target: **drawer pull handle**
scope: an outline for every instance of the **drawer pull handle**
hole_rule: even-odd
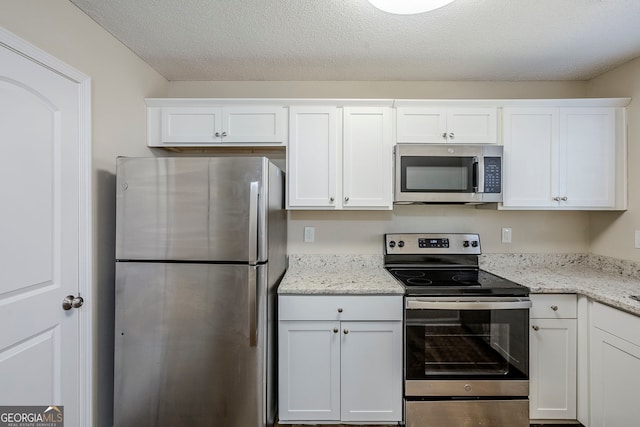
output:
[[[533,325],[532,328],[534,331],[538,331],[539,330],[539,326],[535,325]]]
[[[557,311],[558,310],[558,306],[556,305],[552,305],[550,308],[554,311]]]

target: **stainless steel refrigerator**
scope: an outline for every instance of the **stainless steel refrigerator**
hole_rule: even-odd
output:
[[[260,427],[272,425],[276,413],[275,356],[276,288],[286,269],[286,214],[284,208],[284,173],[266,158],[248,157],[118,158],[117,166],[116,285],[114,427],[166,427],[189,426]]]

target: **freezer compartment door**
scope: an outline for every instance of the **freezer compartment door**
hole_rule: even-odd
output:
[[[268,159],[256,157],[225,157],[221,158],[119,158],[117,164],[117,215],[116,258],[123,260],[183,260],[259,262],[266,260],[265,244],[267,224],[266,208],[267,202]]]
[[[114,427],[171,427],[175,426],[208,427],[215,425],[230,427],[261,427],[267,425],[267,406],[275,404],[267,401],[267,364],[274,356],[266,354],[267,312],[266,266],[245,266],[241,265],[119,262],[116,267],[115,375],[114,406]]]

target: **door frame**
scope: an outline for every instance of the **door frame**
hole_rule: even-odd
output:
[[[79,103],[78,131],[79,143],[79,217],[79,258],[78,263],[79,293],[85,302],[81,310],[77,310],[79,321],[79,331],[78,360],[79,380],[78,389],[80,414],[79,419],[82,426],[93,426],[93,388],[94,384],[93,365],[93,309],[92,290],[93,286],[92,269],[92,217],[91,192],[92,188],[91,169],[91,78],[83,73],[3,28],[0,26],[0,45],[76,83]]]

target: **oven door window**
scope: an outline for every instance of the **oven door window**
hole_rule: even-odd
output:
[[[473,193],[476,186],[477,162],[474,157],[434,157],[412,156],[402,156],[401,161],[401,192],[434,192],[457,193]]]
[[[529,314],[527,309],[514,309],[510,310],[406,310],[406,343],[405,362],[406,376],[407,380],[468,378],[487,379],[528,379],[528,357],[529,345],[528,334]]]

